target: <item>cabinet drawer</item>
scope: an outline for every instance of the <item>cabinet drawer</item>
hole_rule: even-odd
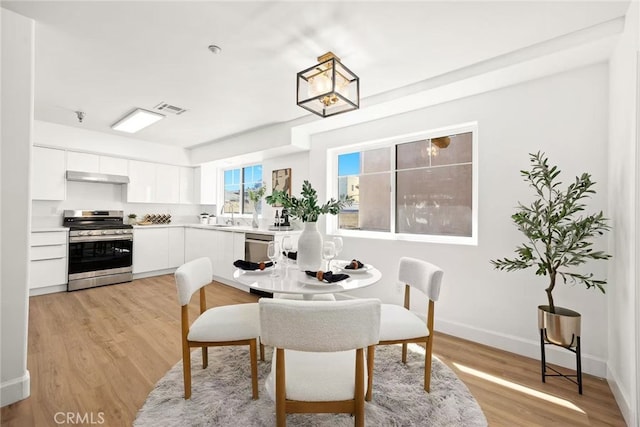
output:
[[[37,260],[53,259],[58,258],[62,258],[66,257],[67,248],[66,245],[50,245],[46,246],[32,246],[30,249],[30,258],[32,261]]]
[[[67,241],[67,232],[51,231],[53,232],[37,232],[31,233],[31,240],[30,245],[33,246],[60,245],[65,245]]]
[[[67,282],[67,258],[65,258],[30,261],[30,287],[31,289],[35,288],[66,284]]]

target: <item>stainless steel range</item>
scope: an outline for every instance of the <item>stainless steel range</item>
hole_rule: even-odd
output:
[[[68,282],[68,291],[76,290],[117,283],[128,282],[132,280],[132,265],[133,233],[132,226],[124,223],[123,211],[98,211],[64,210],[63,226],[69,227]]]

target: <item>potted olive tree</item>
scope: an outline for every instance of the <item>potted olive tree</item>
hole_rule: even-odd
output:
[[[342,208],[352,203],[352,199],[348,197],[344,197],[339,200],[331,199],[324,204],[319,204],[316,190],[312,187],[309,181],[305,180],[302,187],[301,198],[291,196],[282,191],[276,190],[264,200],[271,205],[277,204],[281,205],[288,210],[289,214],[292,218],[301,220],[304,224],[304,229],[298,240],[298,249],[297,262],[301,271],[309,270],[313,271],[318,270],[321,264],[322,237],[317,228],[317,221],[320,215],[327,214],[337,215]]]
[[[544,153],[530,154],[531,171],[520,171],[524,179],[535,191],[535,199],[528,206],[518,202],[518,208],[512,218],[516,226],[526,237],[526,241],[516,248],[516,257],[493,260],[491,262],[497,270],[512,271],[533,267],[537,275],[548,276],[548,286],[545,290],[549,305],[539,305],[538,310],[539,328],[545,331],[545,337],[549,342],[566,347],[575,347],[575,337],[580,336],[580,314],[572,310],[554,305],[553,293],[557,280],[561,278],[563,282],[583,284],[588,289],[597,288],[604,294],[606,281],[594,278],[592,273],[579,272],[574,269],[590,260],[606,260],[612,256],[604,252],[593,250],[593,238],[610,229],[602,212],[586,215],[584,200],[595,194],[594,185],[590,174],[584,173],[578,177],[564,191],[559,187],[563,184],[557,179],[561,172],[557,166],[551,166]]]

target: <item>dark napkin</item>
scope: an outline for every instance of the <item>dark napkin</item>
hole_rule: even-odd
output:
[[[364,267],[364,264],[358,260],[354,259],[351,261],[352,262],[343,268],[346,269],[353,269],[351,270],[359,269]],[[357,269],[354,265],[355,262],[357,265]]]
[[[260,264],[262,263],[256,263],[248,261],[242,260],[236,260],[233,264],[234,266],[243,270],[251,270],[251,271],[260,269]],[[264,268],[272,267],[273,263],[271,262],[267,262],[265,263],[264,264]]]
[[[341,281],[346,279],[350,277],[349,275],[345,274],[337,274],[330,271],[325,272],[319,271],[318,272],[312,271],[305,271],[308,276],[318,279],[318,273],[322,273],[322,281],[329,283],[333,283]]]
[[[290,259],[293,260],[297,260],[297,252],[290,251],[287,255],[283,250],[282,254],[286,256]]]

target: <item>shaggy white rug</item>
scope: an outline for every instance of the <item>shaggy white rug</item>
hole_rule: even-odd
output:
[[[133,425],[139,427],[180,426],[275,426],[275,405],[264,389],[264,381],[270,369],[271,350],[266,349],[266,362],[259,362],[260,399],[251,400],[251,384],[248,349],[244,347],[214,347],[209,349],[209,367],[203,370],[201,363],[201,350],[192,352],[192,398],[184,401],[182,362],[177,363],[157,384],[138,413]],[[488,425],[486,419],[478,404],[467,388],[448,367],[434,357],[432,369],[431,393],[426,393],[422,387],[424,355],[409,350],[407,365],[401,364],[400,346],[380,346],[376,348],[373,400],[366,403],[365,423],[369,426],[462,426],[467,427]],[[348,414],[289,414],[286,422],[290,426],[320,427],[353,426],[353,418]]]

